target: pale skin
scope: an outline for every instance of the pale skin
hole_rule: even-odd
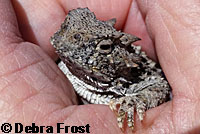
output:
[[[113,18],[117,18],[117,22],[116,27],[141,38],[143,40],[138,42],[150,57],[160,62],[162,68],[172,88],[173,94],[173,100],[147,111],[143,123],[139,122],[138,116],[136,117],[135,134],[187,134],[189,133],[194,134],[200,132],[200,67],[200,44],[200,29],[199,25],[200,19],[200,2],[196,0],[104,0],[87,0],[83,1],[73,0],[44,0],[40,1],[32,0],[13,0],[12,2],[8,0],[0,0],[0,99],[0,115],[1,117],[0,124],[7,122],[12,123],[19,122],[25,125],[31,125],[32,121],[39,125],[51,125],[56,126],[56,123],[62,122],[69,126],[90,124],[90,132],[95,134],[106,133],[122,133],[118,127],[115,116],[108,106],[98,105],[90,105],[78,106],[77,99],[72,87],[67,79],[58,68],[55,62],[57,56],[49,42],[50,36],[57,31],[69,10],[78,7],[88,7],[96,14],[98,19],[105,20]],[[132,133],[128,129],[126,133]]]

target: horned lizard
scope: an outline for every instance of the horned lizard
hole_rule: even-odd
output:
[[[110,107],[116,114],[119,127],[123,130],[125,122],[130,128],[134,129],[134,115],[136,111],[140,119],[142,121],[146,110],[153,108],[165,102],[169,99],[170,87],[159,65],[146,56],[145,52],[141,51],[141,47],[131,44],[141,39],[133,35],[118,31],[113,27],[116,22],[116,19],[112,19],[107,21],[103,21],[97,20],[95,14],[91,12],[88,8],[77,8],[69,12],[61,26],[61,27],[51,38],[51,43],[62,61],[59,66],[63,71],[71,82],[75,90],[86,102],[96,104],[105,104],[110,106]]]

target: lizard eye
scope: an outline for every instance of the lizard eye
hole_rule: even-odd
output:
[[[101,50],[110,50],[111,46],[110,44],[101,44],[100,47]]]
[[[98,44],[97,49],[100,53],[105,54],[107,54],[111,52],[112,50],[112,46],[111,46],[113,43],[110,39],[108,40],[103,40]]]

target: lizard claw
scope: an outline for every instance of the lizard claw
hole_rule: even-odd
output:
[[[143,119],[143,118],[145,111],[145,104],[141,102],[138,103],[138,97],[137,100],[135,96],[125,96],[127,97],[122,97],[118,99],[111,100],[109,105],[111,110],[116,114],[119,128],[123,131],[125,131],[127,126],[133,130],[134,130],[134,120],[135,108],[136,110],[138,115],[141,122]]]

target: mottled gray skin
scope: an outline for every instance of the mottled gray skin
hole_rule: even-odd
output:
[[[162,72],[158,65],[146,56],[146,54],[140,50],[141,47],[133,45],[132,43],[140,39],[137,37],[117,30],[113,27],[116,21],[115,19],[104,21],[97,20],[95,15],[87,8],[79,8],[70,11],[61,27],[51,38],[51,43],[55,48],[57,53],[69,70],[71,74],[66,76],[70,77],[74,77],[74,79],[69,78],[74,86],[75,90],[85,99],[90,103],[105,104],[109,104],[111,109],[117,113],[119,127],[123,129],[126,115],[127,115],[127,122],[129,127],[134,128],[134,111],[136,111],[140,119],[143,120],[143,116],[146,110],[157,106],[165,102],[169,99],[170,88],[168,83],[164,77]],[[100,99],[95,97],[90,97],[93,95],[98,95],[97,97],[105,96],[101,101],[93,101]],[[82,86],[89,94],[85,92],[80,94]],[[92,88],[88,87],[89,84]]]

